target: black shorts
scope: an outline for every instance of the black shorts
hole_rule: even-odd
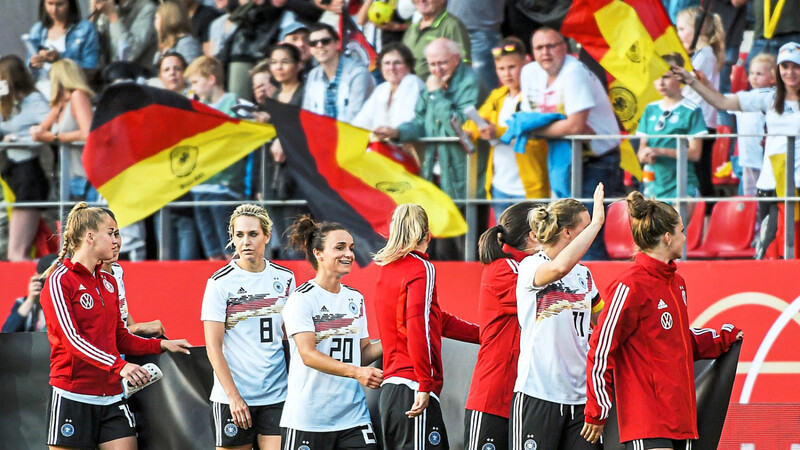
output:
[[[662,438],[653,438],[651,439],[641,439],[625,442],[626,450],[646,450],[658,448],[671,448],[675,450],[692,450],[692,440],[674,440]]]
[[[137,437],[135,418],[125,399],[110,405],[95,405],[74,401],[63,397],[51,388],[50,411],[48,430],[47,445],[79,448],[84,449],[96,449],[99,444],[126,437]]]
[[[281,436],[281,430],[279,424],[284,403],[261,406],[248,406],[253,426],[244,431],[235,425],[231,413],[229,404],[212,402],[212,421],[215,432],[215,446],[220,447],[228,447],[249,444],[257,442],[257,435],[272,436]]]
[[[417,392],[404,385],[386,384],[381,387],[379,401],[379,410],[381,419],[382,441],[385,450],[419,450],[430,449],[445,450],[449,449],[449,443],[439,401],[431,396],[427,407],[422,414],[412,419],[405,415],[405,412],[411,409]]]
[[[315,432],[305,431],[288,428],[282,428],[282,450],[289,450],[378,450],[376,438],[371,424],[368,424],[344,430],[327,432]]]
[[[2,171],[2,177],[14,194],[17,202],[46,201],[48,196],[50,185],[48,180],[44,173],[38,158],[16,163],[9,161],[6,166]]]
[[[519,392],[515,392],[513,397],[510,418],[511,425],[509,439],[513,450],[589,450],[602,449],[602,443],[591,444],[579,435],[584,425],[584,405],[570,405],[555,403],[531,397]]]
[[[464,433],[465,450],[508,450],[509,424],[509,419],[504,417],[477,411],[467,409],[465,416]]]

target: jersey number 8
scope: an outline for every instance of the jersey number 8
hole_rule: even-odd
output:
[[[269,343],[273,342],[273,325],[272,318],[260,318],[260,325],[261,343]]]

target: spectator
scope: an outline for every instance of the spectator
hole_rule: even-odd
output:
[[[738,137],[737,141],[739,157],[739,164],[742,168],[740,193],[746,196],[757,196],[757,182],[764,159],[763,137]],[[775,56],[768,54],[760,54],[751,59],[750,63],[748,80],[753,90],[771,88],[775,86],[777,65]],[[759,112],[741,112],[735,112],[737,133],[744,135],[756,135],[765,133],[765,116]]]
[[[39,91],[46,95],[49,93],[49,70],[52,63],[61,58],[68,58],[74,60],[84,69],[93,71],[99,67],[99,44],[98,33],[90,21],[81,18],[81,13],[77,0],[40,0],[39,7],[39,20],[31,29],[28,34],[28,49],[37,52],[28,55],[28,64],[33,70]]]
[[[157,35],[154,25],[156,7],[151,0],[90,0],[92,16],[96,17],[96,24],[101,36],[107,40],[108,52],[106,59],[113,61],[131,61],[150,68],[154,67],[152,56],[158,48]]]
[[[158,37],[158,51],[154,57],[154,64],[157,64],[163,54],[168,51],[172,50],[182,55],[186,61],[190,63],[203,54],[201,45],[193,35],[189,18],[182,4],[177,1],[172,0],[163,2],[158,8],[155,15],[154,24]]]
[[[787,139],[783,135],[796,135],[800,121],[800,44],[792,42],[781,47],[777,60],[779,71],[775,89],[761,89],[724,96],[704,82],[697,83],[694,75],[688,73],[685,69],[673,66],[674,70],[684,82],[695,90],[708,102],[717,108],[732,111],[760,112],[766,116],[765,121],[770,134],[777,136],[766,136],[763,166],[756,184],[759,197],[773,197],[777,195],[777,183],[770,156],[786,153]],[[761,259],[775,237],[777,226],[777,205],[770,202],[760,202],[759,207],[762,211],[760,216],[764,217],[756,243],[755,259]],[[795,186],[800,185],[800,149],[800,140],[795,139],[795,162],[787,161],[787,165],[794,163],[795,175]]]
[[[420,78],[413,73],[414,60],[409,48],[399,42],[386,45],[378,58],[378,62],[384,82],[377,86],[353,121],[353,125],[366,129],[373,130],[381,126],[395,127],[414,118],[414,107],[425,84]]]
[[[580,134],[617,135],[620,131],[608,95],[602,84],[593,73],[575,58],[567,54],[567,45],[565,40],[555,29],[543,27],[536,31],[532,38],[534,61],[523,68],[521,75],[521,110],[545,113],[562,113],[567,117],[536,130],[536,135],[544,137],[559,137]],[[604,184],[606,195],[611,197],[623,194],[622,173],[620,166],[619,139],[594,139],[584,145],[583,172],[581,198],[592,198],[594,188],[600,181]],[[602,230],[586,254],[584,259],[607,259]]]
[[[57,259],[58,254],[49,254],[42,257],[38,262],[36,268],[36,273],[30,278],[27,296],[17,298],[12,306],[10,314],[6,319],[0,332],[4,333],[15,332],[36,332],[45,330],[45,322],[39,298],[44,282],[43,272]]]
[[[170,207],[169,212],[169,218],[166,224],[169,229],[169,234],[172,238],[167,243],[171,259],[180,260],[196,260],[202,258],[201,244],[193,207]],[[184,75],[187,64],[183,56],[176,52],[167,51],[162,57],[158,65],[159,73],[159,79],[164,88],[181,95],[186,95],[186,83]],[[192,193],[186,193],[175,201],[178,202],[187,202],[192,201]],[[162,214],[157,214],[156,219],[156,233],[160,237]]]
[[[769,0],[753,0],[752,8],[754,19],[754,39],[747,58],[746,67],[748,67],[753,57],[761,53],[768,53],[777,56],[780,48],[789,42],[800,43],[800,14],[796,14],[800,9],[800,0],[787,0],[783,2],[773,2]],[[734,5],[740,6],[745,4],[750,0],[731,0]],[[765,5],[770,12],[766,14]]]
[[[288,43],[293,45],[299,49],[301,54],[302,68],[301,72],[302,78],[313,68],[313,60],[311,55],[309,43],[309,29],[303,24],[299,22],[293,22],[281,30],[280,43]]]
[[[178,52],[168,50],[161,57],[157,66],[159,73],[159,79],[165,89],[183,95],[186,93],[186,81],[183,76],[187,65],[186,59]]]
[[[465,116],[463,111],[466,107],[478,104],[486,97],[481,84],[474,72],[461,59],[461,49],[459,44],[446,38],[436,38],[426,49],[427,60],[433,71],[427,78],[425,95],[420,95],[415,107],[415,116],[413,120],[401,124],[396,128],[382,126],[377,128],[374,133],[378,138],[389,139],[397,138],[402,142],[412,141],[421,137],[453,137],[455,133],[450,125],[450,117],[454,114],[463,120]],[[445,193],[456,199],[466,198],[466,156],[460,144],[429,144],[424,159],[422,171],[425,179],[434,180],[433,168],[437,161],[441,168],[440,184]]]
[[[488,89],[496,88],[499,82],[494,65],[495,61],[492,54],[492,49],[497,47],[503,38],[500,28],[503,21],[506,0],[496,0],[477,2],[473,0],[449,0],[446,10],[462,21],[469,34],[471,48],[472,66]]]
[[[62,59],[53,64],[50,75],[52,90],[50,102],[51,110],[40,125],[31,126],[30,133],[35,141],[54,144],[67,145],[66,153],[68,157],[68,161],[60,161],[61,164],[68,164],[69,182],[69,196],[71,200],[85,200],[91,202],[97,201],[100,196],[87,179],[82,162],[82,148],[69,145],[69,143],[85,141],[88,136],[92,118],[93,110],[91,102],[94,92],[89,88],[83,72],[75,61]]]
[[[394,4],[381,0],[364,0],[355,19],[356,23],[361,27],[364,34],[378,52],[382,52],[385,46],[391,43],[402,41],[405,32],[411,24],[410,20],[416,10],[412,0],[398,0]]]
[[[266,58],[268,49],[277,41],[284,12],[292,12],[298,21],[315,22],[323,12],[309,0],[254,0],[237,7],[230,15],[229,20],[237,26],[223,48],[220,59],[228,64],[229,74],[229,90],[241,98],[251,99],[252,89],[250,82],[249,72],[257,62]]]
[[[676,27],[678,36],[686,51],[691,57],[691,63],[695,70],[702,71],[705,76],[712,84],[715,90],[719,90],[720,82],[720,73],[725,61],[724,34],[720,17],[714,13],[705,17],[701,26],[696,45],[693,49],[692,44],[696,27],[696,22],[700,19],[701,11],[699,7],[691,7],[678,12]],[[699,192],[701,196],[714,196],[714,187],[712,181],[712,159],[714,140],[705,138],[702,142],[702,153],[699,161],[694,165],[699,184]],[[718,125],[716,108],[709,104],[692,89],[688,86],[683,89],[683,95],[701,108],[707,128],[709,134],[715,134]]]
[[[548,198],[550,194],[547,166],[547,147],[543,148],[536,140],[529,140],[524,154],[515,153],[513,144],[505,144],[495,140],[505,132],[507,120],[520,108],[520,88],[521,72],[526,60],[525,46],[517,37],[508,37],[501,42],[499,47],[492,49],[497,76],[503,86],[492,91],[478,112],[488,122],[488,126],[479,128],[471,121],[466,124],[466,129],[488,141],[496,142],[489,154],[486,184],[487,197],[497,200],[504,199],[509,201],[491,204],[498,222],[501,213],[517,201],[527,198]]]
[[[471,59],[471,45],[469,35],[465,26],[457,17],[448,13],[445,8],[447,0],[414,0],[414,3],[422,17],[419,22],[411,25],[406,32],[402,42],[411,50],[416,62],[414,70],[421,79],[427,79],[431,72],[426,59],[426,48],[434,40],[440,37],[444,37],[459,44],[461,49],[460,54],[468,64]]]
[[[209,26],[207,39],[202,43],[203,47],[203,52],[206,56],[218,58],[227,40],[237,28],[236,24],[230,20],[230,12],[239,4],[234,0],[216,0],[215,2],[218,9],[223,10],[223,14],[215,18]]]
[[[303,108],[315,113],[325,115],[346,122],[352,121],[360,110],[373,88],[374,82],[367,68],[356,59],[341,54],[338,34],[332,27],[326,24],[319,23],[312,25],[309,40],[312,55],[318,64],[308,75],[304,89]]]
[[[677,198],[676,152],[677,144],[676,139],[657,136],[678,134],[696,136],[707,135],[707,131],[702,112],[697,105],[690,100],[683,97],[681,90],[682,85],[678,78],[670,69],[654,82],[656,89],[663,99],[649,104],[641,117],[636,135],[644,135],[640,141],[638,157],[641,164],[650,164],[654,170],[653,195],[657,198],[662,199]],[[693,197],[698,195],[698,179],[693,169],[694,162],[699,161],[703,143],[698,139],[689,139],[688,148],[687,194]],[[684,59],[679,53],[673,53],[663,56],[664,61],[672,65],[684,66]]]
[[[47,115],[49,108],[48,102],[42,94],[35,89],[33,80],[26,70],[24,61],[14,54],[0,58],[0,134],[3,142],[31,141],[30,128],[42,122]],[[49,190],[49,182],[41,165],[39,152],[42,148],[22,147],[5,150],[6,161],[2,170],[2,177],[14,194],[17,202],[38,201],[46,201]],[[30,250],[33,243],[41,216],[40,209],[15,207],[9,223],[7,256],[9,261],[20,261],[29,259]]]
[[[446,38],[436,38],[426,49],[427,60],[432,72],[426,82],[426,90],[420,96],[415,107],[415,116],[413,120],[404,123],[395,128],[384,126],[377,128],[374,132],[379,139],[398,139],[402,142],[412,141],[422,137],[451,137],[456,135],[450,123],[451,117],[455,115],[459,120],[465,120],[464,110],[469,106],[480,104],[486,97],[482,84],[470,67],[461,61],[461,48],[459,44]],[[428,144],[424,156],[422,171],[423,177],[431,182],[435,180],[434,167],[438,164],[440,172],[438,176],[440,188],[453,199],[465,199],[467,192],[466,178],[467,158],[462,147],[456,143]],[[463,243],[459,238],[441,240],[435,243],[436,258],[458,259],[463,252]],[[482,156],[479,166],[478,196],[485,195],[482,191],[485,160]]]
[[[180,0],[183,4],[190,19],[193,34],[198,37],[200,43],[205,44],[209,39],[209,29],[211,24],[215,19],[223,14],[221,10],[225,10],[224,6],[218,9],[205,5],[202,1],[194,0]]]
[[[201,56],[188,66],[184,74],[185,79],[190,83],[191,89],[198,100],[226,114],[234,116],[232,108],[236,103],[236,95],[224,91],[224,75],[221,61],[205,56]],[[228,241],[227,221],[233,210],[232,206],[223,205],[221,206],[195,206],[194,214],[205,256],[210,260],[225,260],[225,251]],[[244,182],[248,156],[213,176],[204,182],[192,188],[190,192],[194,201],[237,201],[242,199],[245,188]]]
[[[254,94],[257,104],[263,105],[267,98],[300,107],[303,100],[303,82],[300,76],[302,64],[300,50],[292,44],[278,43],[271,49],[268,61],[260,64],[253,70]],[[286,159],[279,139],[275,138],[269,145],[271,156],[264,162],[266,179],[263,183],[265,193],[264,200],[298,200],[302,199],[294,181],[285,169]],[[308,213],[305,207],[293,205],[282,205],[269,208],[270,216],[274,218],[276,231],[273,235],[284,241],[273,246],[277,257],[288,259],[298,259],[303,255],[288,248],[288,238],[284,232],[291,224],[295,218]],[[262,121],[268,121],[268,117],[262,117]],[[254,167],[261,167],[259,163]]]

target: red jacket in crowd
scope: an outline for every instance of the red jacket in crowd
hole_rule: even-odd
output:
[[[633,266],[626,270],[610,287],[609,291],[613,296],[601,314],[590,340],[590,348],[587,359],[587,403],[585,409],[585,421],[592,424],[605,424],[612,404],[612,384],[615,395],[621,442],[649,438],[698,439],[694,370],[694,360],[715,358],[727,351],[736,339],[739,329],[725,323],[720,333],[712,329],[690,329],[687,308],[687,291],[684,279],[677,273],[674,261],[667,264],[639,252]]]
[[[383,378],[399,377],[419,383],[419,391],[440,394],[443,384],[441,349],[441,336],[478,344],[479,338],[479,329],[477,325],[466,322],[440,309],[437,298],[434,265],[428,261],[428,254],[413,252],[382,267],[379,275],[374,302],[383,350]]]
[[[478,303],[480,332],[480,347],[465,408],[502,417],[509,418],[520,350],[520,327],[517,315],[516,285],[518,276],[519,262],[528,255],[505,246],[503,250],[512,254],[513,258],[500,258],[485,266],[482,273]]]
[[[133,355],[161,353],[160,340],[140,338],[129,333],[120,316],[117,284],[113,276],[100,270],[100,265],[94,268],[94,273],[80,264],[66,259],[62,265],[57,267],[47,279],[41,293],[41,304],[45,317],[48,336],[51,348],[50,365],[50,385],[73,393],[93,395],[116,395],[122,392],[120,372],[126,363],[120,356],[120,352]]]

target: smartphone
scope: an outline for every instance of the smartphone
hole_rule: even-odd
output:
[[[5,96],[10,94],[9,86],[7,80],[0,80],[0,97],[1,97]]]

